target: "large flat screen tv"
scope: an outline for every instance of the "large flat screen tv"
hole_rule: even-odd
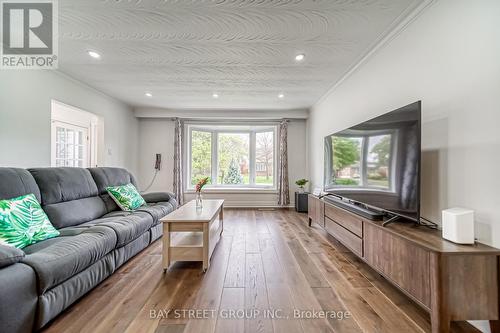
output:
[[[325,191],[356,204],[361,204],[379,211],[419,222],[420,216],[420,176],[421,154],[421,102],[419,101],[349,128],[325,137],[325,176],[324,183]]]

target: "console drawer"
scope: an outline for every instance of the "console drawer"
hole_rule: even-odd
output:
[[[329,218],[345,228],[360,237],[363,237],[363,223],[361,218],[354,216],[348,212],[342,209],[326,203],[325,208],[325,216]]]
[[[334,237],[344,245],[354,252],[356,254],[361,257],[363,256],[363,243],[361,238],[351,232],[327,217],[325,217],[325,229]]]

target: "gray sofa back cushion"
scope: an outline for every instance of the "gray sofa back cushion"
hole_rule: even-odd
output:
[[[52,224],[57,228],[61,228],[76,225],[96,219],[107,213],[106,207],[103,201],[98,195],[97,187],[90,173],[87,169],[79,168],[38,168],[34,169],[29,169],[40,189],[42,206],[49,218]]]
[[[28,194],[34,194],[38,201],[41,201],[40,191],[38,186],[31,174],[27,170],[23,169],[15,168],[0,168],[0,200],[5,199],[9,199],[17,197]]]
[[[99,168],[92,168],[88,169],[90,172],[97,186],[99,194],[106,205],[106,208],[108,213],[112,211],[119,210],[119,208],[114,201],[109,195],[106,190],[107,187],[112,186],[116,186],[125,185],[131,183],[137,188],[137,183],[133,175],[126,170],[127,169],[108,167],[101,167]]]

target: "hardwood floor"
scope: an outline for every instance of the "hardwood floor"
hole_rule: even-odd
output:
[[[210,268],[206,274],[201,273],[201,263],[175,263],[164,275],[162,271],[161,240],[155,243],[135,257],[100,285],[61,315],[46,328],[45,332],[155,332],[159,333],[262,332],[306,333],[331,332],[343,333],[360,332],[430,332],[430,316],[345,248],[318,228],[308,228],[306,215],[287,210],[245,210],[225,209],[224,235],[213,256]],[[309,318],[312,312],[305,312],[296,318],[293,311],[330,311],[328,318]],[[479,332],[467,323],[452,324],[453,332]]]

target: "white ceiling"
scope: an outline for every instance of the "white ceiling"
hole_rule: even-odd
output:
[[[310,107],[364,55],[398,23],[424,0],[110,0],[59,0],[60,42],[60,70],[108,94],[134,106],[146,106],[177,109],[289,109]],[[99,61],[88,57],[87,50],[95,50],[103,56]],[[306,59],[299,64],[294,60],[295,54],[306,53]],[[154,94],[153,98],[144,97],[146,90]],[[285,93],[284,100],[277,97],[279,93]],[[214,92],[221,96],[217,99],[211,97]]]

